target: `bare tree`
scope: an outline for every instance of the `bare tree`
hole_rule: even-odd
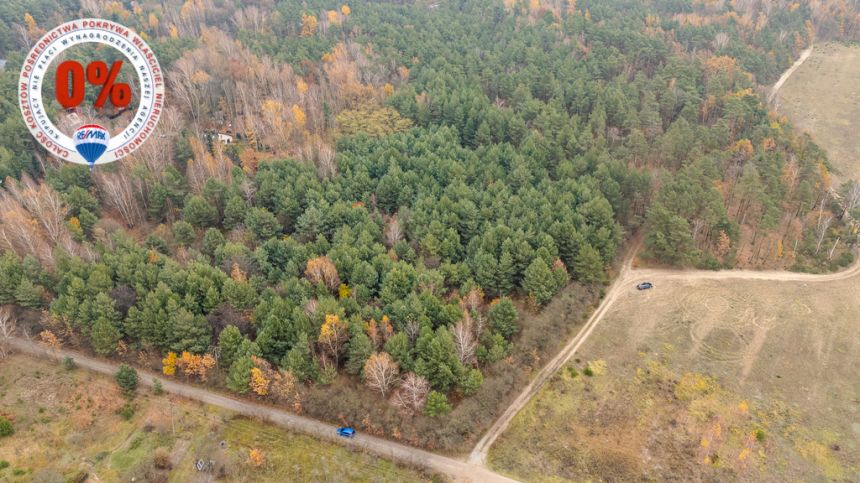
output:
[[[397,242],[403,239],[403,235],[399,220],[395,215],[387,219],[384,231],[385,243],[389,248],[393,247]]]
[[[397,363],[385,352],[374,352],[368,359],[365,364],[364,369],[365,382],[370,388],[380,392],[384,398],[389,389],[397,379],[399,369]]]
[[[397,388],[392,401],[395,406],[414,413],[420,411],[423,407],[430,389],[428,381],[422,377],[412,372],[404,376]]]
[[[337,167],[334,161],[335,157],[335,150],[329,145],[318,138],[315,139],[316,155],[316,164],[318,176],[321,178],[330,178],[337,174]]]
[[[416,320],[412,319],[407,321],[404,328],[404,331],[412,344],[414,344],[420,332],[421,324]]]
[[[454,326],[452,333],[458,358],[463,365],[470,365],[474,362],[477,344],[474,336],[471,317],[465,312],[464,317]]]
[[[58,243],[63,236],[67,234],[65,220],[67,213],[67,208],[59,193],[46,184],[40,184],[25,174],[20,181],[16,182],[9,179],[6,185],[8,191],[33,217],[39,224],[50,241],[54,244]]]
[[[849,186],[845,189],[845,193],[843,205],[843,211],[839,218],[844,217],[847,211],[849,213],[860,205],[860,183],[854,182],[852,181]]]
[[[819,217],[816,229],[816,254],[819,252],[821,245],[826,235],[831,223],[834,217],[829,215],[825,217]]]
[[[1,307],[0,308],[0,359],[6,358],[8,354],[8,349],[11,339],[15,336],[16,330],[16,322],[12,315],[12,309],[10,305],[6,305]]]
[[[34,256],[45,265],[52,266],[54,261],[50,244],[44,239],[38,227],[38,223],[12,196],[4,195],[0,199],[0,245],[14,252],[20,256],[30,254]]]
[[[316,285],[320,284],[324,284],[329,290],[334,291],[338,289],[341,283],[336,267],[332,261],[326,256],[322,256],[311,259],[307,263],[305,273],[306,278],[312,283]]]
[[[465,310],[470,312],[479,310],[483,302],[484,297],[484,293],[480,287],[474,287],[468,291],[461,301],[461,307]]]
[[[102,192],[105,196],[107,202],[117,210],[125,222],[128,227],[132,227],[144,219],[144,215],[140,205],[135,195],[134,183],[132,181],[133,176],[129,173],[127,165],[123,165],[114,173],[98,173],[96,179]]]
[[[822,243],[833,220],[833,216],[829,214],[825,217],[823,211],[824,199],[822,199],[819,209],[818,218],[816,228],[816,241],[817,239],[815,255],[819,252]]]
[[[714,37],[712,44],[714,50],[718,51],[722,49],[727,46],[729,39],[729,35],[724,32],[718,32]]]

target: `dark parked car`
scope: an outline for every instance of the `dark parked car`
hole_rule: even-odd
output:
[[[338,428],[337,432],[339,436],[347,438],[352,438],[355,436],[356,432],[353,427],[340,427],[342,428]]]
[[[639,284],[635,287],[639,290],[645,290],[653,288],[653,284],[650,282],[643,282]]]

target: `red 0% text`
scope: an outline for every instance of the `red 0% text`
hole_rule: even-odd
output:
[[[115,61],[109,69],[106,63],[101,61],[94,61],[88,64],[85,69],[79,62],[72,60],[66,60],[59,65],[56,72],[56,99],[66,110],[79,106],[85,99],[85,84],[88,83],[94,86],[101,86],[99,93],[94,103],[95,108],[103,108],[108,98],[113,106],[120,108],[129,106],[131,99],[131,88],[129,84],[115,82],[123,63],[122,61]]]

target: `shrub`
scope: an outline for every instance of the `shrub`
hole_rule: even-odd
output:
[[[87,480],[89,475],[86,471],[81,470],[73,474],[65,479],[66,483],[85,483]]]
[[[131,403],[127,403],[119,408],[116,413],[120,416],[125,420],[128,421],[134,417],[135,411],[135,407]]]
[[[8,461],[4,460],[0,460],[0,470],[2,470],[9,467],[10,465],[10,463]]]
[[[160,380],[154,378],[153,382],[152,391],[153,389],[153,394],[158,395],[164,394],[163,393],[163,386]]]
[[[168,449],[163,447],[160,447],[155,450],[153,458],[153,463],[155,467],[159,469],[166,470],[171,469],[172,466],[170,456]]]
[[[592,371],[591,367],[587,367],[583,370],[583,374],[586,376],[591,377],[594,375],[593,369]]]
[[[136,390],[138,383],[138,375],[135,369],[125,364],[121,364],[115,376],[116,382],[126,395],[132,395]]]
[[[75,369],[76,368],[76,364],[75,360],[71,357],[70,356],[66,356],[63,360],[62,364],[65,370],[70,371]]]
[[[425,408],[425,415],[429,417],[434,417],[448,414],[453,409],[447,398],[444,394],[437,391],[431,391],[428,396]]]
[[[766,436],[764,431],[760,429],[755,430],[755,436],[757,441],[762,442],[764,441]]]
[[[13,435],[15,431],[12,425],[11,421],[3,417],[0,417],[0,437],[5,437]]]

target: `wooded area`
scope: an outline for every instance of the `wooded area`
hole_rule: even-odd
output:
[[[761,93],[815,36],[855,40],[860,19],[849,2],[568,0],[338,3],[324,0],[231,2],[215,0],[122,3],[97,0],[14,2],[0,6],[0,50],[9,62],[0,75],[0,173],[6,178],[0,199],[0,304],[18,304],[21,325],[35,335],[145,364],[159,361],[166,375],[217,384],[324,418],[366,419],[365,428],[416,444],[456,448],[489,422],[514,382],[501,366],[536,364],[558,334],[544,330],[542,341],[522,340],[523,326],[573,280],[581,311],[599,289],[625,235],[644,229],[648,256],[658,263],[716,268],[742,266],[827,270],[850,263],[856,236],[844,222],[846,209],[835,202],[825,154],[764,105]],[[53,161],[33,144],[15,105],[16,66],[45,29],[77,15],[117,20],[145,35],[169,74],[169,107],[155,136],[134,156],[94,171]]]

